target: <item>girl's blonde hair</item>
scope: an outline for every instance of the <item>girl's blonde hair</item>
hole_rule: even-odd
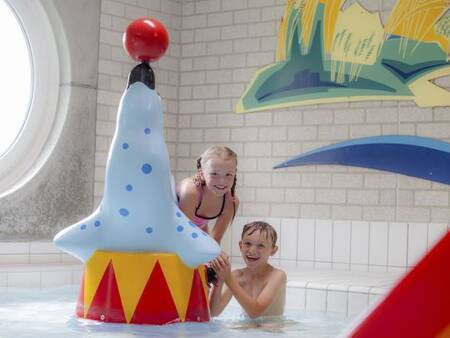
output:
[[[196,163],[197,167],[197,173],[193,177],[194,184],[198,186],[206,184],[200,172],[200,171],[205,164],[209,160],[213,157],[219,157],[225,159],[234,159],[237,167],[237,156],[235,152],[229,148],[225,146],[221,146],[215,145],[217,146],[212,146],[208,148],[201,154]],[[234,180],[234,182],[230,192],[234,198],[234,193],[236,182],[236,174]]]

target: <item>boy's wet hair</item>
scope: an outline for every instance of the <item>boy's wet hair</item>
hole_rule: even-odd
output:
[[[275,229],[269,223],[261,221],[256,221],[245,224],[242,232],[241,239],[243,238],[245,234],[246,234],[250,235],[259,230],[261,234],[265,236],[267,238],[265,239],[270,239],[272,243],[272,246],[275,247],[276,246],[277,238],[277,233]]]

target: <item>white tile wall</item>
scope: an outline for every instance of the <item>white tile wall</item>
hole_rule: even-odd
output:
[[[62,252],[51,242],[8,242],[6,243],[0,243],[0,287],[23,287],[44,288],[72,284],[78,285],[81,279],[83,266],[80,261]]]
[[[368,222],[363,222],[316,220],[289,218],[257,218],[237,216],[224,238],[221,246],[237,260],[240,256],[238,244],[244,224],[248,222],[261,219],[273,224],[278,233],[279,239],[278,243],[279,249],[277,254],[272,261],[273,264],[290,267],[295,266],[305,268],[312,267],[324,269],[364,271],[382,272],[391,271],[402,272],[416,264],[418,259],[424,255],[434,243],[448,231],[450,231],[450,225],[443,224]],[[228,252],[225,248],[231,248]]]
[[[306,289],[306,310],[313,311],[322,311],[322,312],[326,311],[326,300],[327,294],[326,290],[322,289],[315,289],[309,288],[311,289]]]
[[[368,266],[369,250],[369,222],[352,222],[351,231],[351,258],[350,260],[352,265],[363,265]]]
[[[333,261],[334,265],[339,264],[343,264],[347,267],[350,262],[350,256],[351,234],[351,223],[344,221],[333,221]]]
[[[407,248],[407,224],[401,223],[391,223],[389,227],[389,235],[388,258],[388,266],[402,267],[406,266]]]
[[[384,222],[370,222],[370,231],[369,254],[369,265],[374,266],[387,267],[388,239],[388,232],[389,224]]]
[[[327,312],[347,313],[348,303],[348,293],[343,291],[331,291],[331,290],[327,292]]]
[[[408,226],[408,242],[407,261],[407,265],[410,266],[414,265],[424,254],[427,250],[428,228],[428,224],[422,223],[409,223]]]
[[[366,309],[369,303],[368,293],[364,293],[350,292],[348,298],[348,307],[347,314],[351,316],[359,314],[361,312]]]
[[[315,260],[315,220],[304,220],[300,219],[299,222],[298,235],[297,250],[298,254],[297,255],[297,259],[301,261],[312,262]]]

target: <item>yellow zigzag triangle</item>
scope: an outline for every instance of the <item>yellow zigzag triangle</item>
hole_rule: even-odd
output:
[[[98,251],[86,262],[86,266],[84,276],[84,317],[86,317],[87,313],[100,282],[104,274],[107,267],[111,260],[111,257],[105,253],[100,251]]]
[[[145,286],[156,263],[158,255],[154,254],[134,253],[115,253],[111,254],[119,291],[126,319],[128,323],[130,322]]]
[[[158,256],[160,264],[171,293],[181,321],[185,320],[187,308],[192,287],[192,283],[194,270],[184,265],[177,255],[170,254],[162,254]]]

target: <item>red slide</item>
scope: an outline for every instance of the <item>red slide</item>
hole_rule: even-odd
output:
[[[411,338],[426,338],[430,337],[443,338],[450,338],[450,231],[446,234],[412,270],[395,286],[381,303],[364,319],[357,326],[348,337],[357,338],[400,338],[404,337]]]

